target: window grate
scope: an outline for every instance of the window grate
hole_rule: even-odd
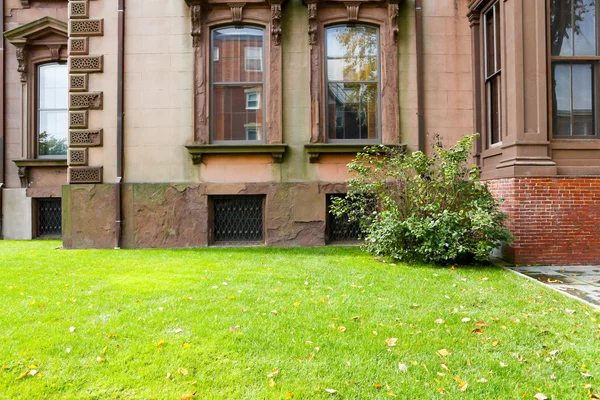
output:
[[[344,197],[344,195],[328,195],[328,242],[354,242],[359,241],[359,237],[361,234],[360,226],[358,221],[349,221],[348,216],[339,217],[331,213],[330,209],[331,205],[331,199],[337,197]]]
[[[214,242],[259,242],[263,241],[263,196],[233,196],[231,197],[221,197],[213,199],[213,216]]]
[[[43,199],[38,201],[38,236],[42,237],[55,236],[60,236],[62,232],[62,214],[61,199]]]

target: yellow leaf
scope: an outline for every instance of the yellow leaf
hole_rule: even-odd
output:
[[[185,376],[186,375],[188,375],[189,371],[187,369],[183,368],[179,368],[178,371],[180,373]]]
[[[157,347],[159,347],[163,346],[166,342],[165,340],[161,340],[157,343]]]
[[[278,374],[279,372],[279,370],[275,368],[266,376],[271,377],[272,377]]]
[[[434,321],[434,322],[438,324],[443,324],[445,321],[443,319],[439,318]]]
[[[26,370],[26,371],[20,374],[16,379],[17,380],[23,379],[25,377],[29,375],[30,370]]]
[[[101,353],[104,354],[105,354],[107,350],[107,346],[106,346],[102,349]]]
[[[269,386],[272,388],[276,387],[275,386],[275,383],[272,377],[269,382]]]
[[[4,370],[4,369],[8,369],[9,368],[8,365],[2,365],[1,369]]]
[[[494,347],[498,345],[498,341],[493,341],[492,344],[493,348]]]
[[[301,303],[299,302],[295,302],[293,303],[294,307],[299,307]],[[291,393],[290,391],[289,393]]]
[[[345,332],[346,330],[346,328],[342,326],[339,326],[338,329],[340,332]]]
[[[37,365],[33,364],[28,367],[30,369],[37,369],[38,367]]]
[[[387,395],[391,397],[397,397],[397,395],[391,392],[388,392]]]
[[[289,399],[292,398],[293,394],[292,392],[287,392],[285,396],[285,399]]]
[[[105,358],[103,358],[99,356],[98,356],[96,360],[98,363],[101,363],[105,361]]]
[[[472,334],[473,333],[480,335],[484,334],[484,332],[479,328],[475,328],[477,329],[472,330]]]
[[[385,341],[388,346],[392,347],[396,346],[397,338],[389,338],[385,340]]]
[[[376,389],[381,389],[382,385],[381,387],[381,384],[373,384],[372,386]]]
[[[188,400],[196,396],[196,392],[195,392],[191,394],[186,394],[182,395],[181,400]]]
[[[461,382],[459,386],[459,390],[462,392],[466,391],[468,387],[468,383],[466,382]]]
[[[276,310],[272,310],[271,313],[275,315],[278,315],[278,311]]]
[[[191,345],[189,343],[186,343],[182,344],[182,347],[188,349],[186,348],[190,348]]]
[[[437,352],[437,353],[439,356],[446,357],[452,354],[451,352],[445,349],[442,349]]]
[[[477,326],[486,327],[489,325],[487,324],[486,323],[482,321],[480,321],[476,322],[476,324]]]

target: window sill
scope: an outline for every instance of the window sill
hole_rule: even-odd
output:
[[[18,175],[20,179],[22,188],[27,188],[29,185],[28,173],[28,169],[33,167],[37,168],[66,167],[68,166],[66,159],[18,159],[13,161],[18,168]]]
[[[229,155],[238,154],[271,154],[273,163],[281,163],[287,147],[285,144],[254,144],[230,145],[212,144],[206,145],[196,144],[186,145],[186,147],[192,158],[193,164],[200,164],[202,161],[202,156],[206,154],[210,155],[215,154]]]
[[[320,155],[323,154],[355,154],[361,152],[365,147],[376,146],[380,144],[352,144],[328,143],[330,144],[322,143],[316,143],[314,144],[307,144],[304,146],[310,157],[310,163],[319,163]],[[402,144],[384,144],[383,146],[390,148],[397,149],[402,152],[406,152],[406,145]]]

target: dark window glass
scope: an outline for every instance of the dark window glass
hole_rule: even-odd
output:
[[[213,229],[215,242],[259,242],[263,241],[263,196],[230,196],[228,197],[213,198]]]
[[[596,0],[551,0],[550,12],[551,28],[551,40],[552,76],[552,128],[554,137],[570,137],[577,138],[597,136],[595,123],[597,82],[596,78],[599,61],[597,43],[598,34],[596,8]]]
[[[379,137],[379,68],[378,64],[379,38],[378,29],[370,26],[355,25],[353,26],[335,26],[326,29],[326,41],[327,121],[328,139],[332,141],[339,140],[376,141]]]
[[[61,199],[40,199],[38,202],[38,237],[53,237],[60,236],[62,232],[62,216]]]
[[[38,157],[63,158],[67,155],[68,108],[68,86],[67,82],[68,74],[66,64],[51,63],[39,66],[37,78],[38,87],[37,126],[37,149]]]
[[[486,127],[488,140],[488,144],[495,144],[502,141],[501,126],[501,61],[500,52],[501,46],[500,23],[500,7],[498,2],[489,8],[484,14],[484,31],[485,81],[486,117]]]
[[[262,96],[264,83],[264,56],[263,52],[264,30],[256,27],[227,27],[212,30],[212,103],[212,141],[264,141],[264,96]],[[249,134],[248,125],[253,127]]]

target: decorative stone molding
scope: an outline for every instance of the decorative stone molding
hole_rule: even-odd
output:
[[[70,72],[103,72],[103,56],[101,55],[99,56],[73,56],[69,57],[69,68]]]
[[[398,25],[399,11],[399,5],[397,4],[389,4],[388,7],[389,18],[389,22],[391,29],[394,43],[397,43],[398,39],[399,29]]]
[[[206,154],[222,154],[226,155],[239,154],[271,154],[273,163],[282,163],[287,146],[282,144],[274,145],[265,144],[259,145],[199,145],[195,144],[186,146],[194,164],[199,164],[202,160],[202,156]]]
[[[84,20],[69,20],[69,36],[103,36],[103,19],[86,19]]]
[[[68,150],[68,160],[69,166],[83,166],[87,165],[88,161],[88,148],[82,148],[78,149],[74,148]]]
[[[281,42],[281,34],[282,30],[280,25],[281,15],[281,4],[271,4],[271,32],[274,45],[279,46]]]
[[[68,180],[69,184],[78,183],[102,183],[102,177],[103,167],[69,167]]]
[[[82,91],[84,92],[88,90],[88,74],[69,74],[69,91],[74,92],[78,92]]]
[[[318,31],[317,22],[317,2],[312,2],[308,4],[308,15],[309,25],[308,29],[309,39],[309,43],[312,47],[317,44],[317,29]]]
[[[347,17],[348,21],[352,22],[356,22],[358,19],[358,15],[361,2],[346,2],[348,3],[344,3],[347,9]]]
[[[16,48],[16,56],[18,64],[17,71],[18,71],[20,75],[20,79],[21,83],[25,84],[27,81],[27,66],[25,58],[26,58],[26,50],[24,45],[17,45]]]
[[[47,46],[49,51],[50,51],[51,56],[51,60],[55,62],[59,61],[60,57],[60,50],[62,46],[63,45],[59,44],[57,45],[49,45]]]
[[[86,37],[82,38],[69,38],[69,55],[89,55],[89,39]]]
[[[91,147],[102,146],[103,129],[94,130],[88,129],[70,129],[69,132],[69,143],[70,147]]]
[[[98,110],[103,108],[103,92],[85,92],[83,93],[69,93],[69,108],[74,110],[83,109],[94,109]]]
[[[243,18],[243,7],[247,4],[245,3],[227,3],[230,8],[231,14],[231,18],[232,22],[241,22]]]
[[[319,163],[321,154],[355,154],[360,152],[368,145],[362,144],[341,144],[338,143],[334,144],[307,144],[304,146],[309,156],[310,163]],[[398,144],[396,145],[385,145],[385,147],[400,153],[406,153],[407,145]]]
[[[193,37],[193,47],[196,48],[200,47],[201,40],[202,26],[202,7],[199,3],[191,6],[191,10],[192,28],[191,36]]]
[[[13,161],[18,169],[18,174],[22,188],[28,188],[30,183],[29,178],[29,171],[32,167],[39,168],[56,168],[65,167],[67,164],[66,160],[54,159],[18,159]]]
[[[82,129],[87,128],[88,124],[88,110],[82,111],[69,111],[69,129]]]
[[[69,4],[69,18],[72,19],[89,18],[89,5],[88,0],[71,0]]]

